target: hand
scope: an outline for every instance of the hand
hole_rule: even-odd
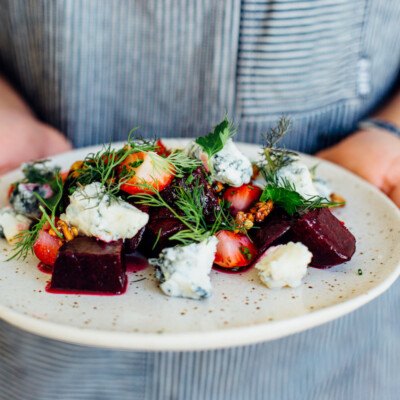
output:
[[[31,115],[8,109],[9,110],[0,110],[0,175],[14,168],[18,167],[21,163],[47,157],[59,153],[70,150],[72,146],[62,134],[50,126],[42,123]]]
[[[340,142],[336,145],[318,153],[317,156],[340,165],[358,175],[377,187],[390,197],[395,204],[400,208],[400,138],[386,131],[377,129],[372,130],[359,131]]]

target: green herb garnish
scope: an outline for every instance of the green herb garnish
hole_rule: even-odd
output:
[[[235,135],[236,129],[233,123],[228,120],[226,116],[225,116],[224,120],[214,128],[214,131],[203,137],[197,138],[195,142],[202,147],[207,154],[209,159],[218,152],[222,150],[227,141]]]
[[[290,216],[297,212],[308,211],[321,207],[332,207],[340,205],[342,203],[333,202],[319,196],[313,196],[309,198],[305,198],[297,192],[295,186],[290,183],[287,179],[282,179],[278,178],[278,171],[282,168],[287,166],[293,162],[299,157],[297,153],[281,148],[276,148],[277,144],[290,129],[291,123],[285,116],[282,116],[277,125],[268,132],[264,137],[263,160],[258,166],[262,175],[267,183],[260,197],[260,201],[272,200],[275,205],[282,207]]]
[[[225,210],[226,206],[222,203],[220,209],[215,211],[215,222],[211,224],[205,220],[204,211],[204,189],[200,184],[198,179],[196,179],[190,189],[190,191],[175,185],[176,198],[173,209],[163,198],[158,189],[147,183],[143,182],[137,185],[146,193],[138,193],[131,196],[139,204],[145,204],[154,207],[166,207],[174,216],[177,219],[184,224],[186,228],[178,232],[169,238],[169,240],[178,241],[183,245],[187,245],[196,242],[200,242],[214,235],[219,229],[231,230],[235,230],[235,223],[233,217]]]
[[[61,240],[62,236],[55,227],[55,218],[63,193],[63,181],[58,170],[53,175],[51,182],[43,182],[43,184],[47,184],[51,183],[51,185],[55,190],[54,195],[48,199],[43,199],[38,193],[34,192],[34,194],[42,204],[39,208],[43,215],[31,226],[29,230],[24,230],[18,233],[15,237],[16,240],[14,248],[14,253],[7,261],[15,258],[18,259],[25,259],[29,254],[33,254],[33,245],[38,238],[40,232],[44,227],[48,223]],[[45,206],[50,213],[50,214],[46,211]]]

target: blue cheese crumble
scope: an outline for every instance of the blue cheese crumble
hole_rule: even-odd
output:
[[[70,203],[66,209],[66,213],[61,215],[60,218],[72,225],[78,228],[79,232],[87,236],[93,236],[98,238],[103,241],[108,242],[122,239],[131,238],[136,235],[141,228],[147,224],[149,216],[132,205],[122,200],[113,198],[106,194],[102,185],[98,182],[94,182],[82,188],[77,189],[70,197]]]
[[[263,255],[260,260],[256,263],[255,268],[259,271],[258,274],[262,282],[269,288],[280,288],[287,286],[294,288],[299,286],[303,277],[306,275],[308,266],[312,258],[312,254],[304,244],[290,242],[286,244],[270,247]]]
[[[15,236],[19,234],[22,230],[28,230],[32,221],[25,216],[17,213],[11,208],[5,208],[0,211],[0,236],[6,239],[9,243],[13,243],[15,240]]]
[[[295,160],[289,164],[279,169],[277,173],[277,177],[280,182],[286,181],[290,183],[300,195],[306,199],[309,199],[315,196],[320,195],[314,186],[311,174],[309,170],[305,164],[298,160]]]
[[[252,167],[250,162],[239,150],[233,142],[232,139],[228,139],[223,148],[209,159],[207,155],[203,150],[202,147],[195,142],[190,142],[183,151],[187,156],[201,160],[204,164],[206,169],[211,171],[211,176],[213,180],[236,187],[249,183],[252,175]]]
[[[214,261],[218,239],[214,236],[203,241],[184,246],[177,246],[165,249],[160,253],[159,257],[148,260],[153,266],[158,267],[156,271],[156,278],[161,282],[160,288],[166,295],[176,297],[181,297],[198,300],[211,296],[211,284],[209,275]]]
[[[333,192],[331,188],[325,180],[321,178],[314,178],[313,180],[313,184],[318,193],[320,197],[325,198],[329,200],[331,195],[333,194]]]

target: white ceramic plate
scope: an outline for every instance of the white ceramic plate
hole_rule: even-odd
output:
[[[5,240],[0,240],[0,317],[19,328],[54,339],[88,345],[125,349],[148,350],[201,350],[243,345],[275,339],[325,323],[352,311],[372,300],[390,287],[400,273],[400,212],[385,196],[368,184],[346,171],[332,164],[305,156],[305,160],[310,166],[319,162],[318,175],[326,179],[335,191],[347,199],[347,207],[334,211],[338,218],[344,221],[357,239],[357,250],[351,262],[326,270],[310,268],[301,287],[294,289],[269,290],[261,284],[254,269],[242,274],[233,275],[212,271],[213,294],[210,299],[198,301],[167,297],[161,293],[153,276],[153,267],[143,272],[129,274],[128,292],[120,296],[105,296],[50,294],[44,290],[50,276],[37,270],[37,260],[33,257],[23,261],[5,262],[12,252]],[[54,158],[54,163],[67,169],[73,161],[83,158],[90,150],[80,149]],[[8,185],[21,176],[20,172],[16,171],[0,178],[0,207],[5,205]],[[258,158],[259,147],[242,144],[241,149],[250,159]],[[170,145],[184,145],[183,141],[165,141]],[[358,269],[362,269],[363,274],[358,276]]]

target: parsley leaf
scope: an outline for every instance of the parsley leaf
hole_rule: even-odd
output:
[[[195,142],[202,147],[207,154],[209,159],[214,155],[223,149],[224,146],[228,139],[234,137],[236,130],[232,122],[230,122],[225,115],[224,120],[219,124],[215,127],[213,132],[204,137],[199,137]]]
[[[274,183],[267,184],[260,198],[260,201],[266,201],[271,199],[274,204],[282,208],[290,215],[294,214],[301,211],[312,210],[316,208],[327,207],[332,207],[340,205],[342,203],[333,202],[319,196],[314,196],[307,199],[302,196],[296,191],[294,187],[289,184],[290,183],[286,181],[282,182],[283,186],[278,186]]]

